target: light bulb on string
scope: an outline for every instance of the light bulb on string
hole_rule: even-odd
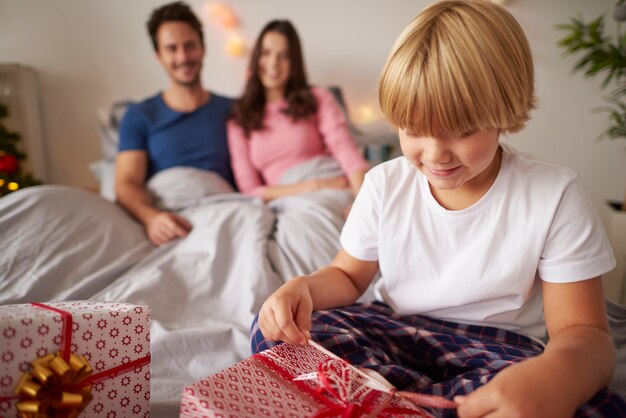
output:
[[[238,34],[232,34],[229,38],[225,48],[228,55],[235,57],[240,57],[244,55],[246,50],[245,40]]]
[[[210,15],[214,23],[219,26],[226,29],[235,29],[238,25],[238,21],[237,17],[235,13],[231,7],[223,3],[211,3],[208,8]]]
[[[246,43],[243,37],[239,33],[239,18],[233,8],[229,5],[220,1],[209,1],[203,6],[204,14],[208,17],[210,22],[219,29],[226,30],[228,37],[224,46],[224,51],[229,55],[233,57],[240,57],[244,56],[247,49]]]

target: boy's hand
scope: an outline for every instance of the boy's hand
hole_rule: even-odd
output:
[[[274,341],[280,340],[293,345],[305,345],[310,338],[311,318],[313,304],[309,290],[302,277],[296,277],[282,286],[266,300],[260,311],[258,322],[261,332],[266,339]]]
[[[536,418],[572,418],[577,407],[571,404],[565,391],[566,385],[554,385],[558,380],[551,379],[556,372],[548,365],[543,364],[541,356],[536,357],[508,367],[500,372],[489,382],[467,396],[458,396],[453,399],[460,405],[457,410],[459,418],[476,418],[480,417],[501,418],[531,417]]]

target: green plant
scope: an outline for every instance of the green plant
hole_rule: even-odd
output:
[[[556,27],[568,33],[557,44],[564,49],[564,56],[577,55],[581,56],[572,69],[578,72],[582,72],[586,78],[604,75],[602,85],[603,89],[612,86],[607,100],[608,105],[596,110],[608,113],[609,127],[599,136],[614,139],[619,138],[626,139],[626,84],[625,80],[626,72],[626,33],[621,33],[619,25],[614,36],[605,35],[605,16],[602,15],[590,22],[586,22],[579,18],[572,18],[568,24],[561,24]],[[619,13],[624,12],[626,0],[618,0],[616,4],[615,18],[623,19]]]

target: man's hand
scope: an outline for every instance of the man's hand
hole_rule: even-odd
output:
[[[186,237],[192,228],[192,224],[184,218],[174,213],[161,211],[157,213],[146,220],[145,227],[148,238],[156,245],[161,245],[173,239]]]

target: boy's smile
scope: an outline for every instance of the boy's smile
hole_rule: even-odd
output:
[[[430,184],[433,195],[444,207],[457,209],[468,206],[479,200],[491,186],[498,174],[500,162],[498,150],[499,138],[499,132],[496,128],[483,131],[479,131],[459,136],[447,136],[433,137],[412,135],[403,130],[399,131],[400,141],[403,154],[419,170],[426,176]],[[457,201],[459,196],[463,197],[462,202]]]
[[[457,166],[457,167],[445,169],[438,169],[430,167],[425,167],[433,176],[443,178],[449,177],[453,175],[459,171],[461,167],[462,166]]]

